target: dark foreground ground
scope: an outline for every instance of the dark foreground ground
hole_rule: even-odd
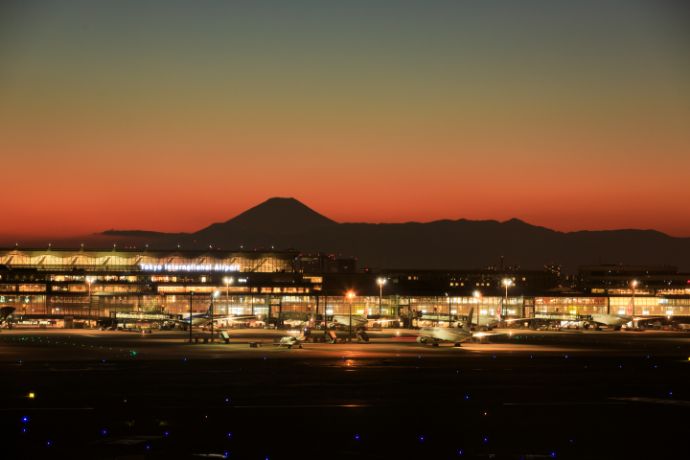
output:
[[[236,334],[243,343],[224,345],[185,345],[181,334],[143,336],[124,332],[0,331],[0,458],[229,458],[244,459],[435,458],[688,458],[690,445],[687,428],[690,417],[690,335],[667,333],[523,333],[490,337],[491,343],[435,348],[420,347],[408,336],[379,338],[368,344],[307,344],[303,350],[280,349],[269,345],[256,349],[248,348],[249,335]]]

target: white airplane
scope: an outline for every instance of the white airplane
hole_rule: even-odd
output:
[[[602,314],[592,314],[587,317],[566,321],[566,324],[586,328],[584,329],[592,328],[596,329],[602,326],[618,331],[624,326],[631,324],[641,318],[636,318],[632,316],[628,315]]]
[[[475,335],[470,331],[473,309],[471,309],[468,316],[468,321],[462,324],[462,327],[456,328],[427,327],[420,329],[419,334],[416,340],[418,343],[425,344],[429,343],[433,346],[438,346],[440,342],[452,342],[455,347],[460,347],[462,342],[464,342],[470,339]]]
[[[370,318],[367,323],[367,327],[372,328],[395,328],[402,327],[402,321],[398,318]]]
[[[237,327],[251,327],[253,323],[257,321],[256,315],[228,315],[218,316],[214,315],[213,318],[215,324],[219,327],[230,327],[228,328]],[[210,314],[208,320],[210,321]]]
[[[298,319],[287,319],[283,321],[283,325],[284,325],[291,328],[300,328],[304,326],[309,322],[304,320]]]
[[[548,317],[524,318],[519,318],[504,320],[509,327],[518,325],[533,328],[537,328],[549,326],[572,328],[597,328],[604,326],[615,330],[619,330],[623,327],[630,324],[635,324],[639,321],[654,319],[656,317],[635,317],[628,315],[602,314],[593,314],[582,317],[572,315]]]
[[[615,330],[620,330],[622,326],[629,323],[633,321],[634,318],[632,316],[622,315],[600,314],[592,314],[591,317],[593,323],[604,325],[611,328]]]
[[[296,347],[302,349],[302,343],[304,340],[303,336],[298,337],[296,336],[290,335],[288,336],[283,336],[280,340],[276,345],[280,347],[285,347],[289,349]]]
[[[333,315],[333,319],[329,324],[330,327],[337,326],[350,326],[350,317],[352,321],[351,325],[354,328],[363,328],[367,326],[368,320],[367,318],[361,315]]]
[[[214,324],[222,325],[226,325],[230,327],[240,325],[248,325],[258,318],[254,315],[219,315],[213,314],[213,320]],[[211,323],[211,318],[210,305],[206,312],[193,314],[191,316],[191,325],[194,327],[201,327]],[[186,326],[190,325],[190,316],[184,314],[180,316],[171,316],[169,321]]]

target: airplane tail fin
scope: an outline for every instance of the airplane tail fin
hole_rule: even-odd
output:
[[[470,330],[472,323],[473,314],[474,310],[474,307],[472,307],[469,312],[468,315],[467,320],[463,325],[463,329],[468,330]]]

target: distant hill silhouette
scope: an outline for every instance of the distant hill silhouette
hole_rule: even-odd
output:
[[[508,264],[540,269],[544,264],[557,263],[572,273],[581,265],[604,263],[618,263],[652,265],[673,265],[690,272],[690,238],[675,238],[653,230],[627,230],[560,232],[529,224],[517,219],[500,222],[496,221],[442,220],[426,223],[369,224],[365,223],[337,223],[318,213],[293,198],[272,198],[223,223],[216,223],[194,233],[169,234],[157,232],[112,230],[97,236],[99,242],[106,240],[121,247],[135,244],[140,247],[147,243],[151,248],[174,248],[178,244],[185,248],[219,247],[223,249],[233,249],[241,246],[245,249],[295,248],[304,252],[325,252],[359,257],[361,266],[429,269],[452,268],[474,268],[495,265],[503,255]]]

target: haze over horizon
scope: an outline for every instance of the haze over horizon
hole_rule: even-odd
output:
[[[655,229],[673,236],[690,237],[690,187],[686,187],[690,161],[690,6],[686,2],[630,0],[564,2],[491,0],[486,2],[361,0],[348,2],[321,0],[215,2],[78,0],[55,2],[27,0],[0,3],[0,60],[0,139],[4,192],[0,193],[1,239],[78,236],[117,228],[189,233],[234,216],[272,196],[292,196],[337,222],[427,222],[441,219],[506,220],[513,218],[559,231],[632,228]]]

